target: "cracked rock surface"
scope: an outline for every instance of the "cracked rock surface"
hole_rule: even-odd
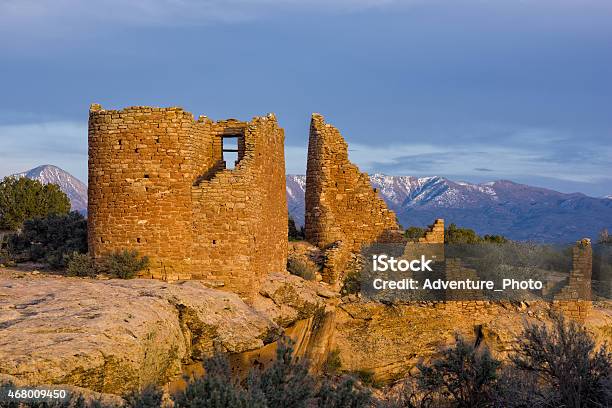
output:
[[[234,294],[207,288],[197,281],[170,283],[154,280],[98,280],[25,274],[17,277],[0,275],[0,373],[14,376],[28,383],[70,384],[100,392],[122,393],[149,383],[161,384],[180,374],[182,363],[208,356],[216,350],[236,353],[256,349],[278,338],[280,327],[265,315],[252,309]]]

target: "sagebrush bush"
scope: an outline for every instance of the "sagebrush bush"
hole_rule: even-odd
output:
[[[94,260],[87,254],[83,254],[75,252],[67,257],[67,261],[66,276],[82,277],[95,277],[98,272]]]
[[[441,358],[435,360],[429,365],[418,364],[419,374],[417,378],[419,385],[424,392],[440,393],[453,403],[455,407],[468,408],[487,407],[492,400],[499,362],[490,355],[488,349],[476,350],[474,346],[463,340],[460,336],[456,336],[456,345],[443,351]]]
[[[137,250],[124,250],[122,251],[116,251],[104,256],[98,263],[100,271],[107,274],[112,277],[123,279],[132,279],[141,271],[147,268],[149,264],[149,260],[147,256],[141,257]]]
[[[231,372],[227,359],[221,355],[216,355],[204,362],[206,374],[202,377],[196,378],[190,381],[185,389],[174,396],[175,407],[180,408],[200,407],[201,408],[217,408],[226,407],[247,408],[250,406],[249,395],[237,382],[232,379]]]
[[[324,369],[326,374],[331,374],[332,375],[336,374],[341,370],[342,364],[340,357],[340,352],[337,348],[328,353],[325,363]]]
[[[612,353],[608,351],[606,345],[596,349],[594,340],[584,327],[571,320],[566,321],[562,314],[554,314],[553,325],[550,329],[544,325],[527,324],[522,335],[519,339],[514,354],[509,358],[518,370],[528,373],[535,373],[539,381],[539,396],[542,402],[555,406],[578,407],[600,407],[612,405]]]
[[[350,376],[342,377],[337,383],[327,379],[322,385],[317,394],[317,406],[320,408],[359,408],[371,406],[372,401],[371,392],[368,388],[359,387],[355,378]]]
[[[28,220],[23,223],[23,227],[20,233],[11,236],[8,243],[8,250],[10,255],[22,260],[29,260],[37,262],[44,262],[55,268],[61,268],[66,266],[67,256],[75,252],[82,253],[87,253],[87,222],[83,216],[75,211],[68,214],[59,215],[53,214],[43,218],[37,218]]]
[[[127,407],[132,408],[158,408],[162,406],[163,393],[162,389],[156,386],[152,385],[148,385],[140,391],[135,391],[129,394],[124,397]]]
[[[291,274],[302,277],[303,279],[312,281],[316,279],[317,267],[305,261],[298,258],[289,258],[287,262],[287,269]]]
[[[294,408],[319,407],[344,408],[361,408],[370,407],[371,398],[369,391],[357,385],[354,378],[339,378],[335,381],[325,381],[317,391],[316,382],[309,372],[309,366],[306,361],[298,359],[293,355],[293,344],[291,340],[284,338],[279,340],[275,360],[266,368],[253,369],[246,380],[242,382],[232,376],[229,364],[225,356],[217,355],[205,362],[205,376],[190,381],[185,390],[174,396],[175,406],[179,408],[195,407],[208,408],[234,407],[239,408],[275,408],[279,407]]]
[[[295,221],[290,215],[288,218],[288,235],[289,241],[299,241],[304,240],[305,236],[304,235],[304,227],[300,227],[300,229],[297,228]]]

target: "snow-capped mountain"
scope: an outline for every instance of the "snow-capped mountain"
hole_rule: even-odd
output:
[[[580,193],[567,194],[545,189],[502,180],[478,184],[452,181],[438,176],[429,177],[393,176],[374,174],[369,177],[373,187],[378,189],[381,196],[396,213],[402,226],[425,226],[432,223],[435,218],[444,218],[447,225],[451,223],[475,229],[479,234],[502,234],[512,239],[557,242],[567,242],[587,237],[596,238],[602,228],[612,229],[612,200],[589,197]],[[290,212],[298,224],[303,223],[305,175],[287,175],[287,196]]]
[[[297,224],[301,226],[304,224],[305,202],[306,175],[286,175],[286,191],[288,208],[289,214],[293,217]]]
[[[33,169],[12,175],[18,177],[25,177],[37,180],[44,184],[57,184],[60,188],[70,199],[72,210],[86,214],[87,210],[87,186],[74,176],[58,167],[51,165],[43,165]]]

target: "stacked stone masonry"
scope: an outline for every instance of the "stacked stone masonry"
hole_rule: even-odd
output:
[[[440,244],[444,244],[444,219],[436,219],[433,224],[429,226],[425,233],[423,237],[419,238],[418,243]]]
[[[403,256],[406,259],[414,259],[424,255],[429,259],[433,259],[435,262],[439,262],[443,261],[445,257],[444,244],[444,219],[436,219],[432,225],[425,231],[424,236],[420,238],[415,242],[409,240],[406,244]]]
[[[121,110],[103,110],[100,105],[92,104],[89,117],[89,251],[96,258],[113,251],[132,249],[150,257],[151,263],[146,275],[165,280],[190,279],[212,280],[224,288],[248,297],[257,292],[260,280],[268,273],[285,270],[287,255],[287,208],[285,191],[284,134],[273,115],[255,118],[250,122],[242,122],[232,119],[215,122],[203,116],[197,120],[181,108],[132,107]],[[224,140],[237,140],[237,158],[235,168],[228,170],[223,158]]]
[[[324,269],[323,278],[327,283],[336,284],[350,253],[360,251],[363,245],[375,242],[403,242],[395,214],[390,210],[372,187],[367,174],[360,172],[358,168],[349,161],[347,144],[337,128],[325,123],[324,117],[316,113],[312,115],[309,138],[305,201],[305,228],[306,240],[323,249],[333,246],[329,261],[330,267]]]
[[[570,273],[568,284],[555,296],[554,303],[556,309],[571,318],[582,322],[587,317],[592,307],[591,296],[592,268],[592,248],[590,240],[585,238],[585,239],[578,241],[572,249],[572,269]]]

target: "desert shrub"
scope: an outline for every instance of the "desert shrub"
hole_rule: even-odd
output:
[[[250,390],[253,395],[264,395],[268,407],[292,407],[296,408],[307,407],[308,402],[314,393],[315,380],[308,373],[309,367],[305,360],[298,360],[293,354],[293,342],[287,338],[282,338],[278,343],[275,361],[266,369],[251,376],[251,385]]]
[[[84,277],[95,277],[98,273],[94,260],[88,255],[75,252],[67,257],[67,261],[66,276]]]
[[[585,328],[572,321],[566,321],[560,313],[553,316],[553,325],[551,329],[543,325],[527,324],[522,335],[518,341],[515,352],[510,358],[517,369],[529,373],[535,373],[539,381],[540,389],[537,395],[540,400],[552,406],[581,407],[599,407],[612,405],[612,355],[604,344],[597,350],[594,341]]]
[[[202,377],[191,380],[188,384],[185,390],[177,394],[174,398],[176,408],[183,408],[197,407],[201,408],[218,408],[225,407],[248,408],[249,404],[248,396],[245,390],[241,388],[239,384],[232,379],[231,372],[227,359],[221,355],[215,355],[204,363],[206,374]]]
[[[498,379],[495,387],[495,391],[492,395],[491,407],[496,408],[522,408],[545,407],[553,407],[552,401],[548,401],[542,396],[539,388],[537,375],[532,372],[521,371],[512,366],[505,366],[498,375]]]
[[[384,399],[376,401],[376,408],[439,408],[445,405],[444,404],[433,391],[422,391],[414,377],[410,376],[396,386]]]
[[[416,241],[420,238],[424,237],[425,233],[425,229],[420,227],[412,226],[405,230],[404,235],[410,240]]]
[[[47,263],[54,268],[60,268],[66,266],[67,256],[75,252],[82,253],[87,252],[87,222],[82,215],[76,212],[72,212],[68,214],[53,214],[43,218],[36,218],[24,221],[21,233],[12,235],[8,244],[9,251],[12,255],[21,259]]]
[[[502,235],[485,235],[482,237],[482,241],[488,243],[504,244],[508,242],[508,239],[506,238]]]
[[[100,270],[112,277],[123,279],[131,279],[136,277],[137,273],[147,268],[149,264],[149,260],[147,256],[141,257],[137,250],[124,250],[122,251],[116,251],[105,256],[100,260],[99,265]]]
[[[287,269],[291,274],[302,277],[303,279],[312,281],[316,279],[317,267],[301,259],[293,257],[288,259],[287,264]]]
[[[268,368],[252,370],[246,382],[242,384],[232,377],[228,361],[223,355],[217,355],[205,361],[205,373],[203,377],[191,380],[186,389],[174,397],[177,408],[194,407],[211,408],[215,407],[258,408],[287,407],[307,407],[313,398],[315,381],[308,372],[308,366],[305,361],[297,360],[293,355],[293,345],[289,339],[280,339],[277,349],[276,358]]]
[[[451,223],[445,231],[444,234],[444,238],[445,243],[450,244],[475,244],[481,241],[481,238],[476,234],[474,230],[467,228],[461,228],[456,226],[455,224]]]
[[[44,185],[38,181],[26,178],[6,177],[0,183],[0,230],[3,229],[15,231],[19,229],[26,220],[36,218],[43,218],[53,214],[57,215],[66,214],[70,211],[70,202],[66,194],[62,192],[58,186],[54,184],[50,184]]]
[[[298,229],[294,220],[293,217],[289,216],[288,219],[288,237],[290,241],[299,241],[303,240],[305,236],[304,232],[304,228],[302,227]]]
[[[163,392],[158,386],[150,385],[145,387],[141,390],[132,392],[125,396],[126,405],[130,408],[158,408],[162,406],[162,402]]]
[[[324,381],[317,394],[317,406],[321,408],[361,408],[371,406],[372,399],[370,390],[362,387],[358,386],[355,378],[350,376],[345,376],[336,383],[330,380]]]
[[[325,363],[324,370],[326,374],[331,375],[337,374],[340,370],[342,366],[339,349],[335,349],[328,353]]]
[[[340,293],[344,296],[346,295],[359,293],[361,290],[361,271],[354,270],[348,272],[345,276],[343,280],[341,290],[340,288]]]
[[[422,364],[418,365],[419,372],[418,381],[420,388],[427,393],[438,393],[448,399],[456,408],[474,408],[487,406],[492,398],[491,394],[497,377],[496,372],[501,362],[494,359],[486,348],[481,351],[476,350],[474,346],[466,342],[460,337],[456,335],[456,345],[443,351],[440,359],[434,360],[428,367]]]
[[[371,370],[363,369],[365,370],[357,370],[352,374],[358,379],[366,386],[376,388],[380,388],[384,385],[375,378],[375,373]]]

